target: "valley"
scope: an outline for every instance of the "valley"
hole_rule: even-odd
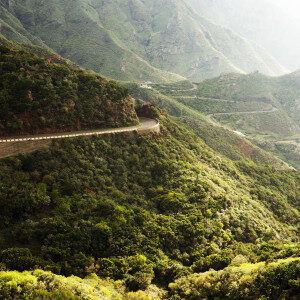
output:
[[[247,299],[251,300],[296,299],[299,293],[300,253],[299,241],[300,175],[300,71],[288,71],[299,62],[295,57],[296,49],[286,49],[297,44],[297,26],[268,1],[246,0],[242,4],[236,0],[217,1],[179,0],[48,0],[0,0],[0,299],[69,299],[140,300]],[[272,33],[287,44],[276,50]],[[290,29],[283,36],[280,28]]]
[[[289,163],[298,170],[299,168],[299,134],[299,108],[297,108],[297,100],[300,95],[300,83],[299,71],[280,77],[270,77],[257,73],[242,75],[232,73],[224,74],[216,78],[197,83],[197,90],[194,90],[191,83],[185,82],[186,87],[190,85],[190,88],[184,90],[172,84],[153,85],[157,90],[164,95],[172,99],[179,105],[184,105],[185,108],[181,107],[180,112],[170,112],[178,117],[185,117],[184,109],[192,109],[188,114],[200,120],[201,116],[195,116],[195,111],[199,112],[209,120],[212,125],[217,126],[221,126],[236,133],[241,136],[245,136],[254,144],[268,151]]]

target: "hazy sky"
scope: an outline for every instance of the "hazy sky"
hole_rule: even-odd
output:
[[[300,21],[300,0],[269,0],[269,1],[274,3],[281,7],[289,14],[296,18]]]

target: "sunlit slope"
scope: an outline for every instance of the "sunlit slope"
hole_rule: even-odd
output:
[[[15,1],[2,1],[0,19],[3,19],[1,33],[7,37],[18,41],[35,43],[41,45],[45,44],[54,51],[78,64],[89,68],[106,76],[121,80],[174,81],[184,79],[178,75],[194,80],[200,80],[218,75],[222,72],[239,72],[244,73],[259,70],[267,74],[283,74],[286,70],[264,50],[257,45],[243,38],[231,31],[208,21],[199,15],[183,0],[126,1],[114,0],[105,1],[97,0],[92,2],[85,0],[79,0],[68,2],[64,0],[39,2],[28,0],[23,2]]]
[[[201,263],[203,271],[218,267],[218,262],[225,268],[244,247],[252,261],[264,260],[262,245],[273,238],[277,243],[297,240],[297,223],[299,216],[297,209],[297,173],[287,170],[278,170],[273,167],[259,165],[245,159],[238,162],[234,162],[212,150],[200,138],[169,120],[166,116],[159,115],[161,130],[160,134],[136,135],[128,136],[124,134],[99,137],[86,137],[56,141],[51,145],[34,153],[0,160],[1,193],[0,198],[0,263],[7,268],[21,271],[41,267],[59,274],[84,276],[90,273],[96,273],[103,278],[128,279],[127,286],[131,289],[145,289],[151,281],[167,286],[174,279],[197,271],[191,265]],[[168,271],[173,264],[174,274]]]
[[[213,0],[187,0],[199,14],[217,24],[231,29],[244,37],[261,45],[282,64],[292,71],[300,67],[300,58],[299,54],[300,42],[300,26],[299,22],[286,14],[284,10],[274,5],[274,1],[262,0]],[[289,5],[288,0],[285,5]]]

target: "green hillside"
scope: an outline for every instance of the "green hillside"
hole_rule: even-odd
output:
[[[199,81],[206,78],[217,76],[222,72],[237,72],[246,73],[256,70],[273,75],[283,74],[286,70],[261,47],[243,38],[231,31],[215,24],[198,15],[184,0],[147,0],[121,1],[117,0],[101,1],[76,0],[68,3],[66,0],[37,2],[33,0],[19,1],[12,0],[8,1],[2,0],[0,14],[1,29],[0,33],[10,39],[20,42],[34,43],[41,46],[46,45],[54,51],[80,65],[91,69],[106,76],[120,80],[164,82],[179,81],[184,77]]]
[[[115,39],[110,31],[105,29],[95,18],[96,10],[85,0],[77,0],[67,5],[65,0],[36,3],[35,1],[25,1],[21,2],[13,1],[8,2],[4,0],[2,4],[0,17],[1,21],[1,29],[0,33],[9,39],[19,42],[26,43],[31,43],[36,45],[50,48],[57,53],[70,59],[80,65],[86,67],[111,78],[116,78],[126,80],[176,81],[182,79],[181,76],[157,69],[152,66],[146,61],[122,45]],[[100,4],[95,4],[96,8]]]
[[[291,164],[298,169],[300,168],[299,161],[300,153],[299,149],[300,115],[299,111],[300,81],[299,71],[279,77],[268,77],[258,73],[254,73],[247,75],[229,74],[225,74],[217,78],[205,81],[199,84],[197,91],[194,93],[197,98],[186,99],[181,97],[181,102],[207,114],[208,113],[231,112],[232,114],[214,115],[214,119],[227,126],[235,130],[241,131],[254,139],[253,142],[268,151]],[[252,111],[256,111],[259,113],[241,114],[234,114],[234,112],[243,112]],[[221,101],[216,99],[224,99]]]
[[[54,62],[61,62],[57,56],[53,60],[39,57],[28,50],[40,50],[39,48],[25,47],[17,44],[5,45],[0,43],[0,136],[41,133],[50,133],[109,127],[115,127],[138,123],[137,117],[127,90],[113,82],[109,82],[98,75],[94,75],[78,69],[71,69],[65,65],[64,59],[60,64]],[[40,56],[46,56],[48,52],[44,55],[40,53]]]
[[[143,89],[134,83],[119,84],[107,80],[99,75],[76,68],[70,68],[73,64],[41,48],[13,43],[1,38],[0,53],[0,117],[2,135],[48,132],[128,125],[136,123],[137,117],[129,93],[135,98],[137,111],[159,120],[161,132],[141,135],[137,133],[57,139],[37,151],[0,159],[0,299],[171,299],[209,297],[240,296],[254,294],[260,297],[294,296],[299,286],[296,276],[299,271],[299,173],[291,169],[288,165],[228,130],[211,126],[199,110],[182,102],[172,94],[199,93],[201,85],[196,89],[186,80],[175,84],[157,85],[151,89]],[[284,87],[286,79],[293,86],[292,80],[284,77],[279,80]],[[155,103],[159,109],[146,102]]]
[[[215,152],[196,136],[161,116],[162,134],[131,137],[124,135],[72,139],[56,141],[49,147],[31,154],[0,160],[0,180],[1,184],[0,203],[0,261],[4,269],[24,271],[39,267],[66,276],[75,275],[83,277],[93,272],[104,278],[122,279],[128,290],[134,291],[147,288],[151,282],[167,288],[168,284],[176,279],[198,271],[197,265],[201,265],[201,271],[222,269],[230,264],[238,254],[243,254],[253,263],[264,261],[281,248],[263,245],[272,239],[277,243],[296,241],[298,213],[297,208],[299,174],[254,164],[245,160],[235,163]]]
[[[138,103],[144,103],[149,102],[163,109],[165,113],[170,114],[175,121],[185,126],[188,130],[193,132],[199,136],[207,145],[216,151],[232,160],[237,161],[245,159],[249,159],[256,163],[273,165],[277,168],[282,168],[286,169],[287,165],[281,160],[276,158],[260,148],[270,151],[269,147],[257,143],[253,139],[251,143],[249,140],[238,135],[231,130],[225,128],[212,126],[203,113],[215,111],[224,110],[228,108],[233,109],[232,105],[228,105],[222,101],[215,101],[212,99],[195,99],[193,95],[198,91],[190,90],[192,85],[187,81],[174,84],[155,84],[152,89],[146,89],[140,88],[138,84],[130,83],[121,83],[128,88],[130,93]],[[244,109],[251,110],[254,102],[250,104],[237,102],[235,107]],[[281,153],[280,158],[290,163],[292,161],[295,167],[294,159],[287,158]],[[259,102],[255,102],[257,108],[265,108],[267,104]],[[291,156],[295,157],[295,153],[290,153]],[[275,153],[277,158],[279,153],[270,152]],[[270,103],[267,107],[269,109]],[[255,146],[256,143],[259,147]]]
[[[225,74],[220,76],[220,77],[205,81],[199,84],[196,95],[200,97],[207,97],[219,99],[230,99],[238,101],[243,101],[247,102],[252,101],[259,101],[272,103],[279,108],[283,108],[286,112],[295,122],[299,124],[299,109],[300,83],[300,72],[299,71],[279,77],[269,77],[257,72],[246,75],[234,74]]]
[[[61,56],[47,48],[45,48],[28,43],[24,43],[14,42],[5,38],[4,36],[0,34],[0,43],[5,46],[12,48],[16,50],[21,50],[26,51],[48,60],[50,59],[52,63],[56,63],[59,64],[64,65],[70,68],[75,68],[79,69],[80,68],[78,65],[71,61]]]
[[[231,109],[224,112],[247,111],[265,111],[265,113],[229,115],[219,115],[215,118],[228,122],[237,128],[243,129],[247,133],[255,135],[267,135],[272,136],[276,139],[292,136],[299,133],[300,116],[299,111],[300,81],[299,71],[291,74],[278,77],[268,77],[259,73],[252,73],[247,75],[231,74],[224,74],[217,78],[205,81],[200,83],[195,93],[198,98],[190,101],[194,107],[197,103],[201,103],[201,98],[218,99],[233,101],[234,103],[229,102]],[[233,107],[238,104],[239,110]],[[224,110],[219,110],[219,112],[223,112]],[[226,108],[225,104],[222,108]],[[260,102],[261,108],[258,105]]]
[[[207,80],[196,84],[186,81],[168,84],[152,84],[152,90],[140,89],[136,84],[127,85],[132,95],[137,99],[143,99],[166,109],[170,115],[178,117],[192,130],[204,140],[209,146],[225,155],[231,159],[239,159],[240,154],[260,162],[270,161],[264,153],[257,150],[254,144],[287,162],[297,169],[300,169],[299,160],[300,155],[299,146],[299,96],[300,92],[299,71],[279,77],[269,77],[256,72],[246,75],[234,73],[226,73],[216,78]],[[225,128],[212,126],[204,115],[222,124]],[[236,135],[232,130],[244,133],[252,142]]]

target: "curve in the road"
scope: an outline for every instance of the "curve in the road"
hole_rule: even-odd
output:
[[[193,83],[192,84],[192,88],[188,89],[180,89],[175,91],[189,91],[196,90],[198,86],[197,84]]]
[[[54,139],[71,138],[81,136],[101,135],[108,134],[118,133],[131,132],[136,131],[141,133],[144,132],[159,132],[160,128],[160,124],[157,120],[146,118],[140,117],[140,125],[122,128],[102,129],[97,130],[83,131],[63,133],[44,134],[36,135],[24,136],[10,137],[0,138],[0,143],[18,142],[27,141],[47,140]]]

